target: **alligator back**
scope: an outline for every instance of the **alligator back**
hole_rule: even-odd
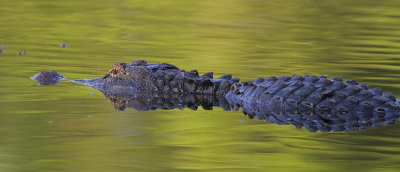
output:
[[[355,122],[368,125],[376,125],[381,123],[386,124],[393,124],[399,116],[400,110],[399,103],[393,94],[389,93],[382,93],[381,88],[375,88],[371,89],[367,84],[358,84],[355,80],[344,81],[340,78],[335,78],[329,79],[325,76],[312,76],[308,75],[302,76],[294,75],[290,77],[286,76],[260,78],[253,81],[236,84],[232,86],[230,91],[226,94],[226,99],[231,103],[241,104],[245,112],[247,111],[251,112],[260,118],[271,119],[271,117],[275,119],[285,119],[292,120],[304,118],[312,118],[323,123],[334,124],[353,123]]]

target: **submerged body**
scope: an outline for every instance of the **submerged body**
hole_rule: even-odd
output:
[[[196,70],[184,71],[170,64],[149,64],[141,59],[130,64],[122,63],[115,64],[103,77],[95,79],[83,79],[73,80],[73,82],[85,84],[101,91],[110,99],[116,109],[124,110],[126,105],[141,110],[151,110],[163,107],[165,109],[190,107],[196,105],[197,100],[201,106],[223,106],[225,110],[243,108],[243,112],[250,116],[280,124],[291,124],[297,127],[305,126],[311,131],[339,131],[361,129],[371,126],[378,126],[384,124],[394,124],[400,113],[400,104],[392,93],[384,93],[378,88],[371,89],[367,84],[358,84],[355,80],[343,81],[339,78],[329,79],[325,76],[286,76],[259,78],[253,81],[242,82],[228,74],[215,79],[212,72],[200,76]]]

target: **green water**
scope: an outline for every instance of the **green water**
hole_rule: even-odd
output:
[[[233,112],[215,108],[211,111],[200,109],[194,112],[188,109],[180,110],[138,112],[131,109],[117,112],[99,91],[76,83],[62,82],[54,86],[40,86],[29,78],[37,72],[54,69],[69,79],[94,78],[104,75],[114,63],[143,59],[153,63],[167,62],[186,70],[197,69],[202,73],[213,71],[215,76],[230,73],[244,81],[272,75],[313,74],[357,80],[400,96],[400,1],[394,0],[379,1],[375,0],[322,0],[245,0],[220,1],[210,0],[199,1],[189,0],[150,1],[140,0],[106,0],[32,1],[24,0],[12,1],[0,0],[0,46],[7,46],[0,55],[0,171],[187,171],[400,171],[400,125],[371,128],[361,132],[325,133],[319,132],[311,133],[304,129],[249,119],[239,111]],[[69,44],[67,48],[60,48],[61,43]],[[16,55],[25,50],[26,55]]]

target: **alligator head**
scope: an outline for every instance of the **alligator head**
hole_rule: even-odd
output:
[[[167,94],[174,93],[208,94],[207,95],[219,94],[221,95],[229,91],[232,84],[240,82],[237,78],[234,78],[230,75],[225,75],[217,79],[213,79],[213,73],[207,73],[202,76],[198,74],[197,70],[188,71],[182,70],[173,65],[165,63],[155,64],[149,64],[143,60],[132,61],[132,64],[120,63],[114,64],[111,68],[103,77],[95,79],[83,79],[73,80],[73,82],[81,83],[92,87],[101,91],[106,94],[121,95],[136,95],[139,93],[147,93],[154,92]]]
[[[151,69],[146,66],[148,64],[144,61],[135,61],[131,63],[133,64],[119,63],[114,64],[111,68],[103,77],[95,79],[87,80],[76,80],[72,81],[85,84],[100,90],[101,91],[109,92],[119,94],[133,94],[158,91],[158,87],[154,84],[155,77]]]

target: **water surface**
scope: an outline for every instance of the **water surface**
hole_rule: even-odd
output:
[[[114,63],[143,59],[153,63],[167,62],[186,70],[197,69],[202,74],[212,71],[216,77],[229,73],[245,81],[272,75],[302,75],[309,74],[357,80],[400,96],[400,2],[395,0],[379,1],[374,0],[334,1],[301,0],[297,1],[261,0],[235,1],[184,1],[174,0],[159,2],[138,0],[92,1],[12,1],[0,0],[0,46],[3,51],[0,56],[0,171],[264,171],[269,170],[294,171],[398,171],[400,167],[400,125],[378,127],[359,132],[328,133],[318,132],[313,133],[290,126],[249,119],[239,111],[224,111],[218,107],[213,110],[162,110],[139,112],[131,109],[116,111],[99,91],[76,83],[62,82],[52,86],[40,86],[29,78],[41,70],[56,70],[68,79],[95,78],[104,75]],[[59,46],[63,43],[67,44],[66,49]],[[25,51],[24,55],[17,54]]]

